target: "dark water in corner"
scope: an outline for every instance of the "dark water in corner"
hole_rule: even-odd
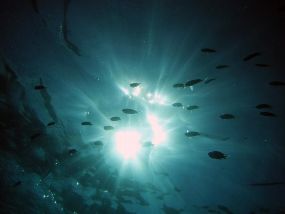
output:
[[[2,0],[0,4],[0,49],[1,53],[0,82],[0,174],[0,213],[205,213],[285,213],[285,99],[284,50],[285,2],[280,1],[172,0],[151,1],[135,0]],[[132,130],[140,135],[140,140],[132,135],[123,136],[122,142],[127,143],[128,151],[137,143],[141,148],[135,158],[124,159],[116,149],[118,144],[117,135],[123,131]]]

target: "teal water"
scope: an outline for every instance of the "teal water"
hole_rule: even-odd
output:
[[[0,123],[0,213],[203,213],[285,213],[285,160],[284,155],[285,125],[284,24],[284,1],[248,1],[144,0],[60,0],[3,0],[0,4],[0,106],[1,110]]]

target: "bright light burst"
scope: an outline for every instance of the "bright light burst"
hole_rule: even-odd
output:
[[[156,145],[160,144],[165,141],[167,136],[159,122],[157,117],[151,114],[148,114],[147,117],[148,123],[149,123],[152,130],[152,142],[155,146]]]
[[[134,130],[123,130],[115,133],[115,140],[117,152],[122,155],[125,159],[135,159],[141,147],[140,141],[141,137],[141,135],[138,131]]]

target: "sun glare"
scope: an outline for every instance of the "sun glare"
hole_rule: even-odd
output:
[[[118,131],[115,135],[115,140],[117,152],[121,155],[126,159],[135,159],[140,149],[141,145],[140,143],[141,135],[138,131],[134,130],[125,130],[121,131]]]

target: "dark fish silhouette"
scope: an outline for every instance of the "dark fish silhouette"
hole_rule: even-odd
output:
[[[271,105],[267,104],[260,104],[255,107],[258,109],[270,109],[273,107]]]
[[[135,82],[137,83],[132,83],[131,82],[130,87],[134,88],[140,85],[142,83],[139,83]]]
[[[217,64],[216,69],[224,69],[229,67],[229,65],[223,64],[222,65],[218,65]]]
[[[41,85],[37,85],[33,88],[36,90],[42,90],[46,88],[45,86],[40,84]]]
[[[203,81],[202,79],[192,79],[194,80],[187,81],[185,84],[186,87],[189,87],[199,83]]]
[[[183,83],[177,83],[172,86],[175,88],[184,88],[185,87]]]
[[[34,140],[40,137],[41,135],[42,137],[42,133],[36,133],[30,136],[31,141],[32,140]]]
[[[13,186],[13,187],[17,187],[21,185],[23,183],[20,181],[18,181],[14,183]]]
[[[46,125],[48,126],[52,126],[56,124],[54,121],[52,122],[50,122]]]
[[[205,48],[201,49],[202,52],[207,53],[214,53],[217,51],[214,49],[208,48]]]
[[[171,207],[167,206],[164,204],[163,203],[163,208],[162,209],[165,214],[179,214],[183,212],[183,209],[178,209]]]
[[[217,79],[213,78],[210,78],[212,79],[208,79],[203,82],[206,84],[207,84]]]
[[[113,121],[120,121],[122,119],[119,117],[111,117],[110,120]]]
[[[219,151],[211,151],[213,152],[209,152],[208,154],[210,158],[215,159],[226,159],[227,157],[228,156],[223,153]]]
[[[112,126],[104,126],[104,130],[109,131],[109,130],[113,130],[115,128]]]
[[[75,149],[69,149],[68,152],[69,155],[72,156],[76,153],[77,153],[77,150]]]
[[[256,63],[258,64],[254,64],[258,67],[265,67],[263,68],[267,67],[270,67],[270,65],[268,64]]]
[[[155,145],[150,141],[146,141],[148,142],[145,142],[141,145],[144,147],[152,147]]]
[[[37,0],[30,0],[33,8],[34,12],[39,14],[38,4]]]
[[[261,55],[261,53],[259,52],[256,52],[252,53],[248,55],[243,58],[243,61],[248,61],[256,57]]]
[[[94,141],[94,145],[97,146],[103,146],[103,142],[99,140],[98,141]]]
[[[183,106],[182,103],[176,102],[178,103],[173,103],[172,106],[175,107],[182,107]]]
[[[199,109],[199,106],[195,105],[190,105],[189,107],[188,105],[186,109],[188,110],[192,110]]]
[[[276,114],[275,114],[271,112],[260,112],[260,115],[270,117],[276,117]]]
[[[285,82],[281,81],[272,81],[268,84],[270,85],[275,86],[285,86]]]
[[[235,116],[231,114],[223,114],[219,116],[221,117],[219,118],[224,119],[235,119]]]
[[[229,214],[233,214],[233,213],[230,209],[225,206],[221,205],[216,206],[218,207],[218,209],[222,210],[224,213]]]
[[[193,131],[187,131],[185,134],[185,136],[189,137],[193,137],[201,135],[199,132]]]
[[[81,123],[81,125],[90,126],[92,125],[92,123],[88,121],[85,121]]]
[[[122,109],[122,112],[126,114],[136,114],[139,112],[133,109],[127,109],[129,108],[125,109]]]
[[[284,185],[285,183],[285,182],[265,182],[263,183],[252,183],[248,185],[253,186],[271,186],[280,185]]]

